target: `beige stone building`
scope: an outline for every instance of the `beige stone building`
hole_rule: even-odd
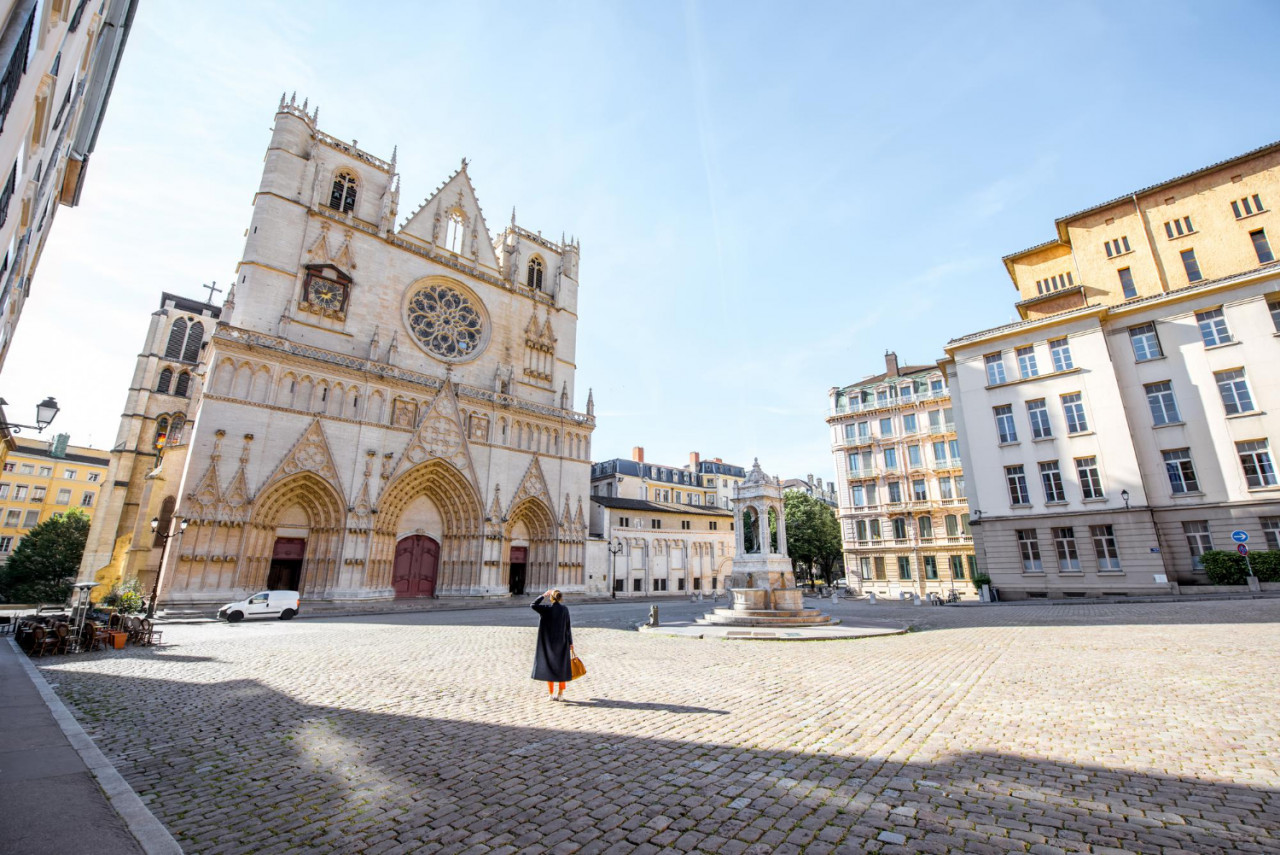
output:
[[[610,548],[607,567],[590,566],[590,575],[604,579],[603,590],[611,590],[615,596],[644,596],[701,592],[707,596],[724,589],[734,554],[733,510],[711,506],[592,495],[591,537],[606,540]]]
[[[205,356],[222,310],[211,303],[163,292],[158,310],[153,313],[135,366],[103,489],[101,508],[93,521],[81,566],[80,579],[99,582],[102,586],[94,591],[95,598],[107,593],[113,583],[137,579],[150,592],[161,558],[163,539],[152,532],[150,522],[156,518],[158,532],[170,532],[178,502],[180,485],[190,446],[191,422],[200,403],[205,371]]]
[[[688,465],[682,467],[646,462],[644,448],[636,445],[629,460],[620,458],[593,463],[591,473],[591,495],[596,496],[652,500],[657,502],[716,507],[728,510],[735,489],[747,476],[743,467],[726,463],[720,458],[704,460],[698,452],[690,452]]]
[[[241,260],[202,364],[208,372],[183,468],[177,513],[191,524],[165,559],[160,602],[170,606],[212,604],[262,588],[298,588],[307,602],[381,600],[446,595],[495,596],[552,586],[584,591],[592,408],[574,410],[579,244],[548,239],[513,222],[496,235],[490,234],[465,162],[397,227],[399,188],[395,154],[385,160],[320,130],[307,103],[281,99]]]
[[[885,371],[848,386],[831,389],[829,424],[839,487],[837,492],[848,588],[898,599],[903,594],[976,596],[971,581],[975,566],[964,469],[954,422],[949,388],[941,370],[935,365],[899,366],[896,353],[888,352]]]
[[[0,368],[8,354],[16,325],[32,287],[32,280],[59,205],[78,205],[88,167],[138,0],[9,0],[4,6],[0,47],[0,254]]]
[[[1243,529],[1254,548],[1280,548],[1280,497],[1270,443],[1280,428],[1280,383],[1272,369],[1280,350],[1280,270],[1270,243],[1280,229],[1273,207],[1280,198],[1280,142],[1134,192],[1059,219],[1054,240],[1006,257],[1021,321],[954,339],[941,363],[951,387],[967,469],[979,565],[989,570],[1003,597],[1053,597],[1166,592],[1171,584],[1203,583],[1200,555],[1210,548],[1232,548],[1231,531]]]

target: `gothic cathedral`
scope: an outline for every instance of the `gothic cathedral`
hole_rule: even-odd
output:
[[[190,523],[165,560],[162,601],[170,606],[209,604],[267,588],[299,589],[310,602],[539,592],[549,586],[582,591],[593,412],[589,395],[585,413],[574,411],[579,245],[548,240],[511,222],[496,238],[490,235],[464,162],[397,230],[399,187],[395,155],[385,161],[317,129],[318,111],[281,99],[241,262],[202,363],[207,373],[182,477],[178,514]]]

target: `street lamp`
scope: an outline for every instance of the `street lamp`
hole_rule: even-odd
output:
[[[177,533],[173,532],[173,517],[168,522],[168,531],[163,533],[158,532],[160,521],[158,517],[154,517],[150,523],[151,531],[162,539],[162,548],[160,560],[146,614],[147,619],[154,618],[161,576],[166,558],[169,540],[185,531],[189,522],[185,517],[180,520]]]
[[[623,549],[623,544],[620,538],[615,538],[615,542],[611,542],[608,547],[608,550],[611,555],[610,576],[609,583],[611,598],[616,599],[616,585],[615,581],[616,571],[616,557]]]
[[[0,427],[13,433],[20,433],[22,429],[33,429],[40,433],[51,424],[60,409],[54,397],[48,397],[37,405],[36,425],[26,425],[0,420]],[[0,407],[7,406],[7,401],[0,397]]]
[[[1128,490],[1124,489],[1121,493],[1121,497],[1124,504],[1126,510],[1130,509],[1129,508],[1130,494]]]

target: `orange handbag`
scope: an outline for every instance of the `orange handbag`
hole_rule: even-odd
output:
[[[571,679],[575,680],[586,675],[586,671],[585,665],[575,654],[571,654]]]

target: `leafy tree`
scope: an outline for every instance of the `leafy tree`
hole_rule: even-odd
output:
[[[0,574],[0,592],[8,602],[38,603],[59,603],[69,600],[72,582],[78,570],[90,528],[90,519],[82,510],[73,509],[63,514],[57,514],[33,528],[18,544]]]
[[[811,581],[818,572],[828,585],[833,581],[833,572],[843,552],[839,526],[833,509],[822,501],[799,490],[789,490],[784,495],[784,507],[788,552],[795,571],[801,563],[809,570]]]

